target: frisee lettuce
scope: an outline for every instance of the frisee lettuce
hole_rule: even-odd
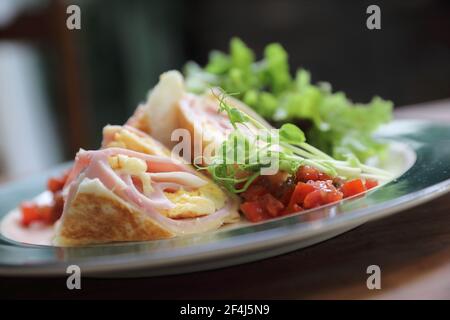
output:
[[[301,120],[307,120],[313,125],[304,132],[310,143],[336,158],[343,160],[353,155],[363,162],[372,157],[383,159],[387,146],[373,138],[373,134],[380,125],[390,121],[393,104],[376,96],[367,104],[354,103],[341,92],[333,92],[329,83],[312,84],[310,73],[303,69],[296,70],[295,77],[291,77],[288,59],[288,54],[280,44],[273,43],[266,46],[263,59],[256,61],[254,52],[243,43],[238,37],[230,40],[230,50],[229,54],[218,51],[212,51],[207,65],[203,68],[194,62],[189,62],[185,65],[184,70],[188,90],[195,93],[203,93],[210,88],[217,86],[222,88],[227,92],[236,92],[238,98],[251,107],[261,115],[275,123],[295,122]]]

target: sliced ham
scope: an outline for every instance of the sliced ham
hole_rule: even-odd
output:
[[[229,199],[224,207],[212,214],[201,217],[189,219],[171,219],[159,213],[157,209],[169,209],[175,206],[164,194],[164,189],[178,190],[182,188],[198,188],[208,183],[202,179],[190,168],[167,157],[151,156],[120,148],[109,148],[96,151],[82,151],[77,155],[74,166],[70,175],[70,180],[65,184],[68,189],[66,201],[66,209],[76,193],[79,183],[84,179],[98,179],[108,189],[131,205],[137,207],[170,231],[178,235],[197,233],[216,229],[224,223],[232,210],[236,210],[237,204],[235,200]],[[108,156],[124,155],[141,159],[147,162],[149,168],[162,170],[146,174],[150,175],[153,191],[147,195],[143,194],[135,185],[131,175],[123,172],[119,173],[113,170],[108,163]]]
[[[93,158],[97,156],[107,160],[107,157],[121,154],[126,156],[133,157],[146,161],[149,172],[162,172],[185,171],[193,171],[190,170],[180,162],[172,160],[171,158],[167,157],[152,155],[148,155],[130,150],[121,148],[108,148],[99,150],[91,151],[80,150],[76,156],[74,165],[67,179],[66,185],[69,185],[85,168],[89,166]]]

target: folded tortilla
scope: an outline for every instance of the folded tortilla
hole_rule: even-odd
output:
[[[216,149],[224,140],[233,128],[226,114],[218,112],[219,108],[219,102],[218,98],[221,94],[220,90],[216,88],[202,95],[197,95],[186,92],[183,76],[177,71],[169,71],[160,75],[160,81],[150,92],[146,103],[139,106],[134,115],[128,120],[127,124],[151,135],[171,150],[179,141],[172,139],[172,133],[179,129],[187,130],[190,134],[191,158],[186,160],[195,161],[200,150],[204,160],[215,153],[210,151]],[[266,121],[252,109],[240,101],[231,97],[227,97],[226,102],[250,115],[268,128],[272,128],[270,124]]]
[[[132,127],[124,126],[107,126],[104,130],[103,148],[95,151],[79,151],[65,189],[65,205],[63,214],[56,228],[54,244],[62,246],[71,246],[112,242],[154,240],[214,230],[226,223],[236,222],[239,218],[237,199],[224,191],[209,179],[182,162],[180,158],[170,157],[170,152],[158,142],[144,133]]]
[[[56,229],[56,233],[53,243],[59,246],[72,246],[94,244],[122,241],[139,241],[170,238],[176,235],[175,234],[135,207],[125,201],[108,189],[97,179],[90,179],[86,178],[80,184],[77,189],[75,196],[66,208]]]

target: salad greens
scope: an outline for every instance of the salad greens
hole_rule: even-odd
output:
[[[276,123],[292,122],[306,120],[312,123],[312,127],[305,131],[308,141],[315,146],[338,159],[346,159],[349,155],[353,155],[363,162],[372,157],[383,158],[386,146],[373,138],[373,134],[380,124],[388,122],[391,118],[392,108],[392,103],[375,96],[368,104],[352,103],[343,92],[333,92],[329,83],[312,84],[310,73],[303,69],[298,69],[294,77],[290,73],[287,53],[279,43],[273,43],[266,46],[263,59],[256,62],[255,53],[250,49],[239,38],[232,38],[230,44],[230,50],[229,54],[218,51],[211,51],[208,64],[203,68],[193,62],[189,62],[185,65],[184,70],[188,90],[195,93],[202,93],[214,86],[222,87],[226,92],[237,92],[237,97],[264,117]]]
[[[236,193],[244,192],[261,173],[263,168],[267,168],[275,161],[279,170],[294,174],[302,164],[312,166],[332,177],[341,177],[346,179],[359,178],[368,178],[380,181],[386,181],[392,178],[389,172],[363,164],[355,156],[350,156],[345,160],[337,160],[307,143],[303,131],[294,124],[283,124],[279,130],[269,129],[248,114],[226,103],[226,95],[224,93],[215,96],[219,101],[219,112],[226,112],[234,129],[220,147],[217,152],[212,158],[206,168],[214,180],[231,192]]]

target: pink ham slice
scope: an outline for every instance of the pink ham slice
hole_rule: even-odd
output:
[[[222,225],[232,210],[238,206],[235,199],[229,199],[224,207],[212,214],[203,217],[177,220],[166,217],[160,214],[157,209],[173,207],[173,203],[168,200],[162,191],[167,188],[173,189],[186,188],[196,188],[207,183],[195,174],[192,169],[168,157],[152,156],[120,148],[110,148],[94,151],[82,151],[77,155],[73,169],[66,184],[69,190],[66,200],[66,207],[70,205],[71,200],[83,178],[99,179],[105,187],[127,202],[138,208],[172,232],[178,235],[197,233],[216,229]],[[149,168],[153,168],[152,184],[154,191],[149,195],[145,195],[138,190],[134,184],[130,175],[117,173],[108,165],[108,157],[120,154],[138,158],[147,162]],[[175,173],[170,176],[170,172]]]
[[[95,156],[99,156],[106,161],[108,156],[113,156],[119,154],[138,158],[147,162],[148,172],[162,172],[185,171],[192,171],[181,163],[174,161],[168,157],[157,156],[144,154],[126,149],[118,148],[109,148],[93,151],[89,151],[81,150],[76,156],[74,165],[66,181],[66,185],[70,184],[91,162],[91,161]]]

